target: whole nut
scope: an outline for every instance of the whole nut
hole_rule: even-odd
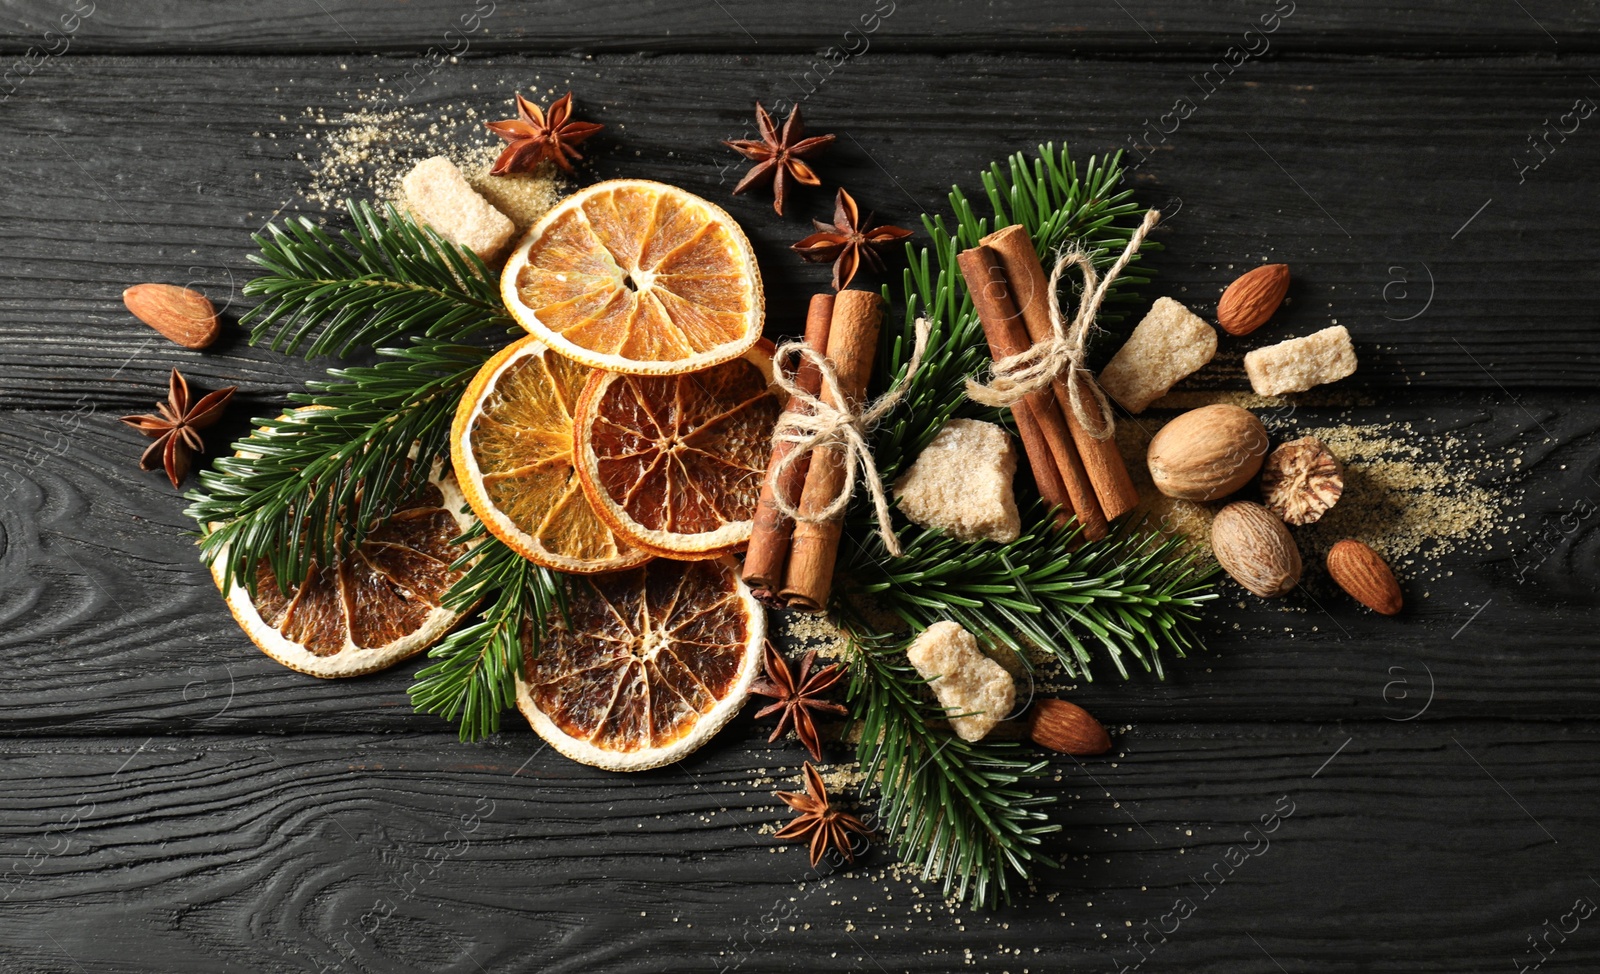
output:
[[[1294,588],[1299,580],[1302,568],[1299,552],[1283,521],[1259,504],[1246,501],[1229,503],[1216,516],[1212,524],[1211,542],[1214,555],[1223,569],[1251,593],[1266,598],[1281,596]]]
[[[1080,756],[1102,754],[1111,749],[1111,741],[1103,726],[1089,713],[1076,705],[1063,700],[1048,698],[1035,701],[1029,717],[1030,736],[1035,743],[1058,752]]]
[[[1181,414],[1156,433],[1148,446],[1147,461],[1152,481],[1161,493],[1174,498],[1197,501],[1217,500],[1238,491],[1254,477],[1261,467],[1268,445],[1267,431],[1254,414],[1240,407],[1226,404],[1213,404]]]
[[[1268,455],[1262,468],[1261,491],[1264,505],[1289,524],[1299,526],[1315,522],[1341,498],[1343,485],[1343,467],[1327,446],[1315,437],[1305,437],[1279,446]]]
[[[1403,606],[1403,597],[1398,583],[1391,569],[1377,552],[1362,542],[1347,539],[1336,543],[1327,555],[1326,564],[1330,577],[1355,600],[1381,614],[1391,616],[1398,614]]]
[[[170,340],[184,347],[198,350],[210,346],[220,334],[220,325],[215,308],[205,296],[191,289],[166,284],[146,283],[127,288],[123,294],[124,304],[133,315]]]
[[[1247,335],[1266,323],[1277,310],[1286,294],[1290,281],[1289,267],[1285,264],[1268,264],[1256,268],[1239,277],[1224,292],[1217,304],[1217,323],[1224,331],[1236,336]]]

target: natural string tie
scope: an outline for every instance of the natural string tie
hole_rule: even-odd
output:
[[[1017,354],[994,361],[988,385],[968,378],[965,389],[970,399],[1001,408],[1042,390],[1066,372],[1074,418],[1096,439],[1104,440],[1115,431],[1115,419],[1109,401],[1085,367],[1088,342],[1095,326],[1095,318],[1111,287],[1141,247],[1144,240],[1160,219],[1159,211],[1151,209],[1131,237],[1125,249],[1103,278],[1097,274],[1090,253],[1075,247],[1056,261],[1048,282],[1050,336]],[[1072,266],[1080,268],[1084,279],[1082,299],[1069,328],[1060,306],[1059,285],[1063,273]],[[1093,401],[1098,407],[1094,416],[1084,402]]]
[[[864,481],[875,510],[880,537],[891,556],[903,554],[892,526],[887,496],[866,436],[873,427],[904,398],[911,380],[921,365],[930,331],[925,319],[916,319],[914,347],[906,369],[893,387],[871,403],[857,409],[843,393],[836,369],[826,355],[800,342],[788,342],[778,347],[773,355],[775,383],[789,396],[789,406],[778,418],[772,442],[792,444],[792,449],[781,458],[770,476],[779,481],[789,467],[822,448],[839,451],[844,472],[843,481],[836,495],[822,508],[804,514],[780,493],[773,498],[775,507],[783,516],[808,523],[823,523],[841,518],[860,482]],[[811,395],[795,382],[795,373],[783,367],[792,354],[811,362],[821,375],[821,395]]]

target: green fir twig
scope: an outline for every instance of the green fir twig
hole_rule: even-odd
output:
[[[1037,500],[1025,513],[1024,523],[1034,526],[1015,541],[1003,545],[962,542],[934,530],[900,529],[904,556],[891,559],[874,533],[864,541],[844,591],[866,595],[916,631],[946,618],[957,622],[991,646],[1005,647],[1026,661],[1034,648],[1051,652],[1069,677],[1092,682],[1095,654],[1110,661],[1124,679],[1129,678],[1128,656],[1143,670],[1164,679],[1163,653],[1181,658],[1200,645],[1194,628],[1202,604],[1217,597],[1210,581],[1216,570],[1181,538],[1160,538],[1124,527],[1096,542],[1082,542],[1075,529],[1059,528]]]
[[[1014,884],[1027,881],[1034,866],[1055,864],[1039,850],[1041,836],[1058,830],[1041,809],[1055,799],[1035,793],[1048,763],[1022,760],[1016,743],[965,742],[943,726],[943,713],[928,701],[924,681],[905,662],[904,647],[888,641],[870,639],[852,641],[850,698],[853,716],[861,723],[857,753],[860,769],[880,795],[874,829],[885,835],[900,857],[931,881],[942,880],[944,894],[981,906],[1007,899]]]
[[[1066,150],[1047,143],[1032,162],[1022,152],[1011,156],[1004,168],[996,162],[981,177],[995,217],[979,217],[960,187],[953,187],[949,195],[955,227],[942,216],[922,216],[930,243],[924,247],[907,243],[908,264],[898,295],[886,285],[883,296],[893,304],[897,297],[905,308],[902,328],[885,328],[875,371],[874,387],[889,388],[905,370],[913,347],[915,319],[925,317],[931,329],[928,350],[906,393],[905,403],[877,430],[873,456],[886,483],[908,466],[952,416],[966,416],[1007,423],[1005,412],[966,399],[965,380],[986,370],[992,358],[956,260],[960,251],[974,246],[992,230],[1019,223],[1026,228],[1044,261],[1072,243],[1084,247],[1098,266],[1109,266],[1126,246],[1142,212],[1122,183],[1120,152],[1105,159],[1091,158],[1080,173]],[[1141,254],[1160,248],[1148,240],[1111,288],[1098,320],[1113,324],[1122,318],[1113,308],[1136,298],[1131,290],[1149,281],[1148,272],[1141,269]]]
[[[457,722],[461,741],[477,741],[499,731],[501,714],[515,704],[515,676],[522,663],[525,637],[536,655],[548,621],[565,611],[565,591],[561,575],[530,563],[500,541],[486,535],[480,523],[465,539],[480,543],[455,566],[467,570],[445,595],[444,605],[462,611],[479,606],[479,620],[456,631],[427,653],[432,662],[417,672],[409,693],[415,710]]]
[[[377,361],[371,365],[329,370],[328,377],[289,397],[292,405],[321,407],[253,420],[253,431],[199,476],[200,490],[190,492],[188,513],[205,528],[201,557],[221,564],[225,584],[241,581],[255,592],[257,563],[268,562],[284,590],[302,581],[312,563],[329,564],[361,543],[372,526],[414,497],[437,462],[447,462],[449,425],[462,391],[493,350],[483,338],[521,333],[502,309],[492,275],[477,257],[389,209],[381,215],[368,204],[348,204],[357,228],[336,238],[302,219],[255,237],[263,252],[252,258],[269,272],[247,283],[245,292],[267,296],[246,318],[256,322],[254,340],[311,355],[377,342]]]
[[[380,211],[367,202],[347,201],[346,207],[355,227],[333,236],[304,217],[269,226],[268,231],[253,237],[261,252],[247,258],[265,271],[244,285],[244,295],[264,298],[240,320],[251,329],[252,345],[269,339],[272,349],[305,356],[346,355],[358,347],[388,345],[404,335],[457,341],[486,330],[510,331],[514,324],[502,305],[497,278],[473,252],[448,241],[387,205]]]

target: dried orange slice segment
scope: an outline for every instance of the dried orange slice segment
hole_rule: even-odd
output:
[[[311,567],[305,582],[283,594],[271,568],[264,560],[257,568],[255,598],[238,582],[224,597],[238,624],[264,653],[291,669],[323,678],[356,676],[380,670],[427,648],[448,632],[464,613],[442,607],[443,596],[460,574],[449,567],[468,549],[452,542],[475,523],[471,515],[461,513],[465,503],[453,476],[439,463],[422,494],[371,529],[364,543],[339,564]],[[221,588],[220,558],[213,562],[213,577]]]
[[[625,541],[670,557],[693,557],[723,552],[747,542],[770,451],[770,438],[781,409],[779,394],[771,384],[771,353],[760,347],[742,357],[687,376],[658,377],[596,372],[590,378],[578,405],[575,434],[578,475],[593,508]]]
[[[507,347],[486,363],[464,393],[451,429],[451,457],[466,500],[490,532],[532,562],[560,571],[578,573],[610,571],[641,564],[651,554],[619,540],[610,526],[596,515],[583,490],[573,464],[573,411],[592,369],[553,353],[531,335]]]
[[[688,562],[657,560],[629,571],[571,580],[566,619],[553,622],[536,653],[529,643],[518,680],[518,706],[534,729],[558,751],[577,762],[615,771],[645,770],[678,761],[707,742],[742,707],[758,668],[766,630],[764,611],[741,580],[733,558]]]
[[[500,279],[505,306],[526,329],[558,353],[593,367],[633,374],[677,374],[701,369],[737,357],[759,340],[764,320],[764,298],[757,262],[747,237],[728,214],[706,200],[662,183],[632,179],[604,181],[570,196],[536,223],[508,259]]]

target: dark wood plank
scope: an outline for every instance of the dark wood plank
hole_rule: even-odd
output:
[[[1599,787],[1592,758],[1600,733],[1594,722],[1389,724],[1348,726],[1135,724],[1108,759],[1057,761],[1060,834],[1052,845],[1067,867],[1043,874],[1036,893],[992,914],[951,909],[934,886],[893,870],[881,849],[852,871],[810,871],[800,850],[773,845],[769,830],[788,816],[770,792],[794,785],[798,749],[721,742],[678,767],[627,777],[574,766],[522,735],[475,748],[439,736],[54,740],[0,742],[0,938],[9,966],[32,972],[277,970],[596,971],[809,970],[1117,970],[1140,961],[1132,946],[1149,933],[1147,970],[1266,973],[1280,969],[1355,972],[1497,970],[1532,959],[1525,938],[1599,895],[1582,861],[1600,833],[1581,796]],[[1600,961],[1600,945],[1569,917],[1556,957],[1573,970]]]
[[[1592,5],[1573,0],[1519,4],[1430,2],[1400,4],[1370,0],[1323,6],[1282,0],[1249,4],[1219,0],[1134,0],[1121,4],[1003,2],[977,5],[948,0],[914,3],[880,0],[812,2],[799,14],[790,6],[745,0],[708,4],[674,0],[605,0],[555,5],[527,0],[479,0],[473,3],[419,0],[401,5],[372,5],[353,0],[296,0],[268,7],[239,0],[201,4],[140,0],[118,2],[11,0],[0,13],[0,50],[21,53],[30,47],[86,53],[149,53],[408,52],[557,54],[615,52],[819,53],[834,45],[850,51],[1041,51],[1158,57],[1193,51],[1222,52],[1231,44],[1270,45],[1275,52],[1572,53],[1600,48],[1600,21]],[[94,11],[76,22],[61,20],[66,9]],[[1277,23],[1277,30],[1246,40],[1245,31]]]
[[[1346,505],[1394,508],[1359,535],[1381,542],[1391,517],[1435,491],[1418,476],[1456,470],[1478,494],[1454,552],[1399,565],[1409,605],[1400,619],[1382,619],[1354,606],[1325,579],[1320,557],[1343,532],[1337,508],[1327,530],[1300,533],[1308,568],[1304,587],[1281,603],[1254,599],[1227,582],[1204,627],[1210,652],[1169,664],[1166,683],[1140,675],[1126,684],[1107,666],[1078,697],[1109,721],[1168,719],[1398,720],[1421,707],[1421,686],[1437,686],[1429,716],[1584,717],[1600,708],[1600,688],[1592,678],[1595,637],[1589,622],[1600,608],[1595,566],[1600,563],[1599,401],[1529,399],[1524,406],[1475,402],[1409,404],[1410,431],[1393,427],[1390,407],[1302,407],[1286,418],[1267,412],[1278,440],[1333,425],[1417,445],[1416,465],[1393,447],[1361,462],[1395,464],[1392,487],[1375,484],[1355,468]],[[439,730],[441,721],[412,714],[405,692],[417,661],[369,678],[324,683],[284,669],[256,651],[236,626],[198,560],[180,499],[160,475],[134,469],[143,441],[104,413],[8,412],[0,437],[7,492],[1,497],[0,613],[8,670],[0,689],[0,728],[16,733],[84,732],[169,733],[219,730]],[[1503,510],[1485,504],[1484,494],[1505,494]],[[1444,454],[1437,445],[1447,437],[1462,443]]]
[[[1423,389],[1509,390],[1592,387],[1600,376],[1593,307],[1600,271],[1580,245],[1589,215],[1569,202],[1587,192],[1600,152],[1586,121],[1537,169],[1518,174],[1513,159],[1538,159],[1525,140],[1582,98],[1600,98],[1600,60],[1248,62],[1206,98],[1202,62],[1092,63],[1052,58],[881,56],[844,66],[805,102],[814,127],[842,134],[822,170],[886,219],[910,225],[922,210],[941,210],[951,182],[977,189],[975,173],[1000,154],[1063,138],[1082,156],[1123,148],[1142,161],[1133,176],[1144,200],[1169,211],[1158,293],[1173,293],[1208,314],[1220,289],[1245,266],[1271,258],[1296,268],[1290,308],[1277,323],[1232,350],[1343,322],[1362,348],[1363,368],[1354,386],[1388,398]],[[152,337],[120,307],[120,290],[139,280],[197,281],[234,315],[248,305],[236,290],[248,277],[249,234],[275,213],[329,211],[301,197],[361,97],[391,92],[392,66],[332,59],[68,59],[32,77],[6,105],[0,155],[8,190],[0,206],[0,405],[72,408],[84,394],[121,410],[155,398],[174,363],[261,396],[280,396],[314,370],[233,339],[209,354],[186,353]],[[753,235],[771,293],[771,331],[798,331],[805,296],[825,284],[827,268],[803,265],[786,248],[805,231],[800,217],[826,213],[826,193],[810,193],[787,221],[757,197],[728,198],[741,167],[718,140],[742,133],[750,99],[796,97],[803,59],[666,57],[649,59],[469,61],[440,70],[404,102],[419,130],[446,108],[496,115],[506,92],[536,76],[577,89],[586,112],[611,124],[585,177],[627,175],[664,179],[728,204]],[[1181,99],[1195,107],[1187,121],[1170,115]],[[136,142],[105,138],[125,126]],[[492,138],[467,124],[462,139]],[[421,156],[439,146],[401,148]]]

